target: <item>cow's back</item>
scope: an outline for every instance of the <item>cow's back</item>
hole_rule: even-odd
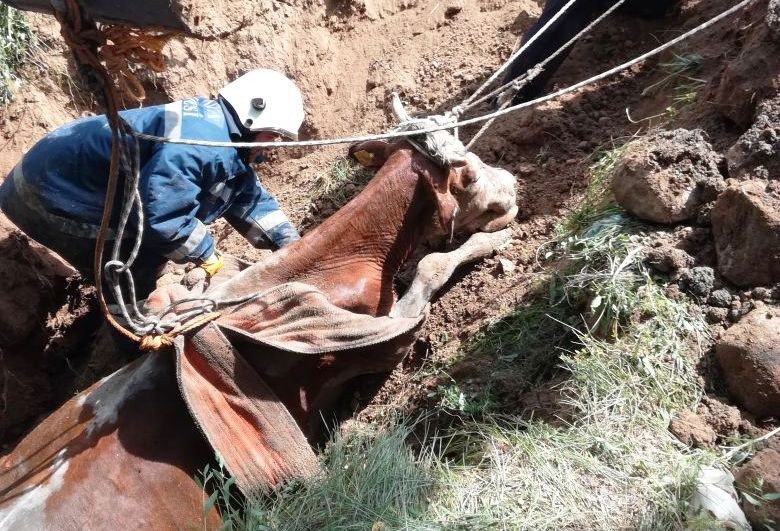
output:
[[[193,423],[179,395],[171,355],[148,354],[68,401],[20,442],[14,451],[0,460],[0,529],[158,529],[219,527],[219,518],[213,510],[204,521],[203,512],[203,495],[192,478],[211,457],[212,453]]]

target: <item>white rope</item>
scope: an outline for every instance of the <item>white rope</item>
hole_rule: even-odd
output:
[[[470,151],[475,142],[490,128],[497,118],[491,118],[490,120],[486,121],[480,129],[471,139],[465,147],[467,151]],[[510,97],[503,102],[499,108],[499,110],[504,110],[507,106],[511,104],[512,98]]]
[[[707,21],[660,46],[625,63],[575,84],[542,97],[515,105],[502,110],[465,120],[457,123],[434,126],[414,131],[403,131],[380,134],[316,140],[281,142],[222,142],[201,140],[179,139],[174,139],[139,133],[133,133],[137,138],[156,142],[211,147],[253,148],[258,147],[283,149],[289,148],[313,147],[340,144],[354,143],[375,140],[399,138],[413,136],[480,123],[498,117],[560,97],[627,69],[634,65],[663,52],[677,44],[706,29],[756,0],[743,0],[734,6]]]
[[[120,145],[120,158],[125,178],[125,183],[122,207],[112,250],[111,259],[103,265],[103,274],[123,317],[135,334],[143,335],[157,328],[160,319],[151,319],[140,310],[137,304],[134,278],[130,269],[138,255],[143,237],[144,218],[138,184],[140,180],[140,149],[137,138],[132,136],[132,128],[122,119],[119,139]],[[119,259],[125,230],[134,206],[136,211],[137,219],[136,235],[129,256],[126,261]],[[130,300],[129,304],[125,302],[121,282],[124,277]]]

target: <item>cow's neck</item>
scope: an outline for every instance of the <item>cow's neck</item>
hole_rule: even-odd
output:
[[[323,264],[338,268],[350,262],[377,268],[382,271],[383,278],[392,278],[417,244],[420,237],[432,218],[433,204],[420,181],[420,172],[412,169],[412,154],[408,151],[400,151],[395,153],[359,195],[305,237],[316,246],[325,245],[326,252],[322,253],[310,247],[309,251]]]
[[[301,239],[272,254],[221,285],[210,290],[207,294],[219,300],[237,297],[281,283],[296,281],[310,283],[324,292],[331,302],[347,309],[376,315],[389,313],[393,303],[392,279],[411,252],[430,222],[435,208],[421,181],[421,172],[413,169],[418,155],[407,149],[395,152],[361,193],[349,203]],[[424,159],[419,164],[433,164]]]

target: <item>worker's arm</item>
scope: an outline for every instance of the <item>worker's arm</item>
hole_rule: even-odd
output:
[[[200,263],[207,261],[214,253],[215,249],[213,239],[206,226],[196,216],[200,206],[199,197],[201,190],[199,182],[203,169],[194,158],[188,157],[181,150],[169,149],[159,149],[143,167],[139,186],[145,217],[144,245],[157,251],[162,255],[176,262],[190,261]]]
[[[262,187],[252,170],[245,178],[244,186],[225,216],[226,220],[254,246],[260,248],[279,248],[299,239],[300,235],[281,210],[278,203],[272,195]]]

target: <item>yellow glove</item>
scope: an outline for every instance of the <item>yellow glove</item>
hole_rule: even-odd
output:
[[[199,266],[204,269],[209,276],[213,276],[220,270],[224,263],[224,259],[221,253],[216,251],[211,255]]]

